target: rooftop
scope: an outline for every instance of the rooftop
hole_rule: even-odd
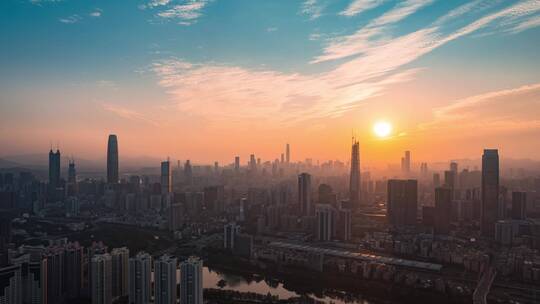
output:
[[[362,253],[336,249],[330,249],[301,244],[298,244],[276,241],[269,244],[271,247],[275,247],[311,252],[319,253],[332,256],[347,258],[365,261],[369,261],[393,265],[403,267],[415,268],[424,270],[439,271],[443,268],[441,264],[430,263],[404,259],[388,257],[371,254]]]

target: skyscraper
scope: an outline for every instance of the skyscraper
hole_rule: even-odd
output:
[[[167,194],[172,192],[172,179],[170,161],[169,160],[161,162],[161,193],[163,194]]]
[[[77,188],[76,173],[75,164],[73,160],[69,161],[68,173],[68,177],[67,190],[68,196],[72,196],[76,194],[77,192]]]
[[[455,173],[457,177],[458,169],[458,163],[454,161],[453,160],[450,164],[450,170],[454,172],[455,172]]]
[[[76,173],[75,164],[74,160],[70,160],[69,162],[68,173],[68,182],[71,183],[75,183],[76,181]]]
[[[9,258],[8,249],[8,245],[11,241],[11,237],[12,225],[11,220],[13,219],[9,213],[0,212],[0,268],[6,266],[8,263]]]
[[[512,219],[521,220],[522,220],[526,218],[526,209],[527,193],[525,192],[513,192],[512,195],[512,206],[511,215]]]
[[[110,184],[117,184],[119,181],[119,163],[118,146],[117,135],[111,134],[108,139],[107,158],[107,182]]]
[[[401,162],[401,168],[403,173],[407,174],[410,172],[411,158],[410,151],[405,151],[404,153],[404,157],[402,157]]]
[[[60,303],[63,301],[65,277],[64,274],[64,249],[57,246],[52,246],[54,247],[49,247],[43,255],[44,265],[45,270],[44,273],[45,279],[47,284],[44,286],[46,294],[45,298],[48,303]]]
[[[286,163],[289,164],[290,162],[290,146],[287,142],[286,147]]]
[[[388,180],[387,195],[387,217],[390,224],[394,226],[411,226],[416,224],[418,193],[417,180],[397,180]]]
[[[440,179],[440,174],[438,173],[434,173],[433,176],[433,185],[435,188],[440,187],[441,184]]]
[[[45,293],[43,288],[46,284],[43,272],[45,269],[45,265],[35,257],[33,258],[30,253],[12,259],[12,264],[16,265],[21,267],[22,273],[21,282],[22,280],[22,304],[40,304],[45,303],[44,298]],[[0,303],[14,303],[9,301],[3,302],[0,295]],[[0,287],[0,290],[5,290],[4,288]]]
[[[336,194],[334,194],[332,187],[327,184],[320,184],[318,190],[318,197],[319,201],[317,201],[321,204],[336,204],[337,199],[336,198]]]
[[[495,232],[495,224],[497,220],[498,212],[499,190],[499,158],[497,149],[485,149],[482,158],[482,170],[481,189],[482,193],[481,216],[481,229],[482,235],[490,237],[494,236]]]
[[[434,226],[436,234],[448,234],[450,231],[450,220],[452,209],[452,194],[453,190],[450,188],[444,188],[440,187],[435,189],[435,219]]]
[[[93,288],[92,283],[93,285],[92,279],[93,275],[92,274],[92,267],[91,262],[93,257],[97,255],[104,254],[108,252],[108,247],[100,241],[101,242],[93,242],[90,246],[86,248],[86,254],[88,262],[88,275],[87,273],[88,279],[88,288],[90,292],[91,295]]]
[[[169,206],[168,215],[168,226],[170,231],[174,231],[178,230],[182,227],[183,221],[183,215],[184,211],[183,208],[183,204],[179,203],[173,203]]]
[[[257,166],[256,159],[254,154],[251,154],[250,157],[249,166],[250,170],[252,173],[256,172]]]
[[[112,269],[112,282],[111,286],[112,290],[112,295],[113,299],[119,298],[128,294],[129,261],[129,249],[125,247],[120,248],[115,248],[111,251]]]
[[[352,204],[351,204],[354,208],[358,207],[360,199],[360,189],[361,185],[360,174],[360,167],[359,146],[359,142],[353,138],[352,144],[351,157],[350,179],[349,192],[350,200]]]
[[[327,204],[319,204],[316,206],[317,226],[317,239],[320,241],[331,241],[335,234],[336,216],[336,211],[331,205]]]
[[[93,256],[90,263],[91,273],[90,271],[91,277],[90,279],[91,283],[91,296],[92,304],[112,304],[112,260],[110,254],[104,253],[106,254],[98,254]]]
[[[235,222],[224,225],[224,249],[234,250],[234,244],[236,236],[239,231],[239,227]]]
[[[444,186],[452,190],[452,195],[456,188],[456,183],[457,179],[456,172],[452,170],[447,170],[445,171],[444,172]]]
[[[298,201],[302,215],[311,215],[312,213],[311,185],[311,175],[307,173],[301,173],[298,177]]]
[[[0,267],[0,291],[1,289],[0,298],[0,303],[18,304],[22,304],[22,290],[23,290],[21,278],[21,265],[12,265],[4,267]]]
[[[155,294],[155,304],[165,304],[176,303],[177,296],[176,289],[177,284],[176,280],[177,258],[166,255],[161,256],[161,257],[154,261],[154,268],[155,274],[154,278]]]
[[[60,183],[61,173],[61,154],[59,150],[55,152],[51,149],[49,153],[49,183],[50,187],[54,188],[59,187]]]
[[[84,258],[83,251],[83,247],[78,244],[80,243],[70,243],[65,246],[64,258],[65,290],[66,288],[67,297],[72,299],[77,298],[80,296],[83,283],[83,274],[84,276],[83,267]]]
[[[241,157],[237,156],[236,155],[234,165],[234,169],[235,173],[238,173],[240,169],[240,158]]]
[[[203,266],[203,263],[201,259],[197,257],[191,256],[185,261],[181,263],[180,268],[181,279],[180,280],[181,285],[180,288],[180,303],[187,304],[203,304],[203,274],[202,270]]]
[[[456,171],[452,170],[447,170],[445,171],[444,172],[444,187],[450,189],[451,197],[451,199],[454,199],[454,197],[459,197],[455,194],[459,192],[456,188],[457,180],[457,178]]]
[[[151,286],[152,258],[148,253],[140,252],[134,257],[129,259],[129,304],[145,304],[150,303],[151,297]]]
[[[350,241],[351,237],[351,227],[351,213],[352,213],[350,209],[345,208],[341,207],[338,211],[338,214],[336,224],[336,233],[339,239],[343,241]]]
[[[184,172],[185,182],[190,185],[192,184],[193,180],[193,176],[192,167],[190,161],[191,160],[186,160],[184,167]]]
[[[422,177],[425,178],[427,175],[428,171],[428,167],[427,163],[423,162],[422,162],[420,166],[420,172]]]

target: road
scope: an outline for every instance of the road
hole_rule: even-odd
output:
[[[489,293],[492,284],[496,276],[496,270],[493,266],[489,266],[482,274],[479,281],[477,286],[473,294],[473,304],[487,304],[487,296]]]

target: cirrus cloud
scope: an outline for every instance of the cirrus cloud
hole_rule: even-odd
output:
[[[320,0],[306,0],[302,3],[300,13],[308,16],[310,20],[313,20],[318,18],[322,16],[322,12],[324,8],[324,6],[318,1]]]
[[[327,117],[336,117],[358,107],[362,101],[381,95],[393,84],[412,80],[420,69],[404,69],[405,66],[442,45],[483,28],[497,20],[522,20],[522,16],[528,16],[540,9],[540,2],[530,1],[519,3],[480,18],[453,31],[445,33],[440,30],[446,22],[466,13],[472,6],[459,7],[429,26],[397,37],[384,37],[374,43],[369,40],[373,37],[384,36],[386,26],[404,18],[432,2],[431,0],[410,0],[396,6],[388,12],[371,21],[369,25],[353,35],[336,42],[325,49],[329,58],[316,58],[313,62],[325,61],[334,58],[345,58],[344,62],[328,71],[314,74],[286,73],[268,69],[250,68],[212,62],[195,63],[175,58],[156,62],[152,68],[159,79],[159,84],[166,89],[180,110],[203,117],[207,120],[252,121],[263,123],[269,120],[281,123],[290,123]]]
[[[475,134],[490,134],[502,132],[509,133],[527,131],[540,130],[540,83],[536,83],[515,88],[490,92],[469,97],[455,101],[448,105],[440,108],[434,109],[434,120],[420,125],[420,130],[425,130],[447,132],[454,131],[475,130]]]
[[[251,69],[215,63],[203,63],[195,64],[173,58],[155,63],[152,69],[159,78],[159,85],[165,88],[180,111],[197,115],[209,121],[252,122],[263,123],[271,121],[283,125],[313,119],[328,117],[336,117],[358,106],[360,101],[380,95],[389,85],[410,80],[418,70],[413,69],[380,78],[366,79],[360,83],[347,77],[343,77],[335,71],[312,75],[305,75],[297,73],[285,73],[262,69]]]
[[[385,2],[387,0],[354,0],[349,4],[347,8],[339,13],[341,15],[350,17],[353,16],[357,15],[363,12],[379,6]]]
[[[193,25],[203,14],[203,9],[213,0],[186,0],[182,1],[160,0],[153,0],[139,7],[142,9],[158,9],[155,16],[164,20],[172,20],[177,21],[178,24],[183,25]]]
[[[369,54],[401,39],[406,36],[392,37],[389,31],[389,26],[407,17],[423,7],[432,3],[432,0],[410,0],[401,3],[379,17],[371,21],[364,27],[349,35],[335,37],[325,47],[322,54],[314,58],[311,62],[316,63]],[[482,17],[455,31],[447,33],[443,30],[447,22],[469,12],[476,6],[484,3],[474,2],[465,4],[453,10],[439,18],[432,24],[426,28],[419,29],[416,33],[420,33],[428,31],[433,34],[426,38],[425,44],[437,47],[458,38],[487,27],[498,21],[494,28],[503,28],[503,31],[518,32],[521,27],[525,29],[538,26],[535,15],[540,11],[540,1],[534,0],[529,0],[514,4],[506,8]],[[425,51],[431,51],[433,47],[428,47]]]
[[[119,117],[137,122],[149,124],[153,126],[159,126],[158,121],[150,118],[144,114],[128,108],[108,103],[103,103],[102,106],[103,109]]]
[[[96,9],[90,13],[89,12],[89,16],[94,17],[96,18],[101,17],[103,10],[98,8]]]
[[[78,22],[82,20],[82,19],[83,18],[76,14],[72,15],[67,17],[61,18],[58,20],[62,23],[69,24],[73,24]]]

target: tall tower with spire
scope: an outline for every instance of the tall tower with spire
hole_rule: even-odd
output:
[[[108,139],[107,158],[107,182],[110,184],[117,184],[119,181],[119,163],[118,148],[118,144],[117,135],[111,134]]]
[[[360,164],[359,147],[359,143],[354,136],[352,139],[352,150],[351,154],[350,175],[349,196],[352,206],[358,207],[360,200]]]
[[[68,175],[67,188],[67,192],[68,196],[72,196],[76,194],[77,190],[77,182],[75,162],[73,158],[73,157],[69,160]]]
[[[61,155],[59,149],[57,148],[56,152],[53,152],[53,150],[51,147],[49,154],[49,184],[52,188],[56,188],[60,185],[61,171],[60,166],[61,168]]]
[[[290,146],[288,142],[286,145],[286,163],[289,164],[290,162]]]

